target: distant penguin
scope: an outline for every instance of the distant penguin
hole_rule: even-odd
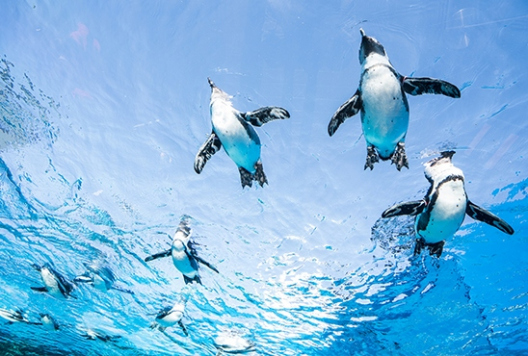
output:
[[[264,107],[252,112],[241,112],[234,108],[230,101],[231,97],[220,89],[208,78],[211,89],[210,110],[212,125],[212,133],[196,155],[194,166],[195,171],[199,174],[209,159],[222,147],[239,168],[242,187],[251,186],[253,180],[257,181],[262,188],[267,181],[260,158],[261,148],[260,139],[251,125],[259,127],[272,120],[279,119],[286,119],[290,117],[288,111],[279,107]]]
[[[26,322],[27,320],[24,316],[22,310],[19,309],[15,310],[0,309],[0,317],[8,321],[8,324],[11,324],[19,322]]]
[[[91,284],[94,288],[103,292],[106,292],[111,289],[131,294],[134,294],[133,291],[128,290],[115,285],[116,280],[115,276],[109,267],[100,265],[96,263],[86,264],[85,265],[88,270],[87,272],[75,278],[73,282],[80,283],[86,283]]]
[[[115,342],[119,339],[123,337],[119,335],[112,335],[104,334],[103,332],[94,330],[95,329],[85,329],[83,334],[81,334],[81,336],[87,339],[92,340],[99,340],[105,342]]]
[[[59,330],[59,324],[55,321],[56,320],[49,315],[50,314],[41,313],[40,316],[42,325],[48,330],[52,331],[56,331]]]
[[[188,336],[188,332],[185,326],[182,321],[183,315],[184,317],[185,305],[182,303],[177,303],[172,306],[164,308],[158,312],[154,322],[149,326],[153,329],[157,328],[163,332],[168,327],[178,324],[182,330],[185,335]]]
[[[173,264],[183,275],[184,280],[186,284],[193,282],[202,283],[199,274],[199,262],[219,274],[218,270],[206,261],[199,257],[191,239],[191,231],[186,218],[183,218],[180,223],[178,228],[174,236],[171,249],[155,254],[145,258],[145,262],[149,262],[156,259],[172,256]]]
[[[399,171],[404,166],[408,168],[408,162],[404,144],[409,122],[409,107],[405,93],[412,95],[431,94],[441,94],[455,98],[460,98],[460,91],[456,86],[441,80],[429,78],[413,78],[400,75],[394,68],[390,62],[384,48],[375,38],[366,36],[364,30],[360,29],[362,39],[359,54],[359,59],[362,69],[359,87],[353,96],[338,109],[330,121],[328,128],[328,132],[331,137],[345,120],[360,112],[363,133],[367,144],[367,156],[364,169],[373,169],[374,165],[379,159],[391,161]]]
[[[40,292],[47,292],[54,296],[59,297],[67,298],[72,292],[74,287],[66,278],[56,271],[47,263],[42,266],[34,265],[33,266],[36,270],[40,272],[43,281],[46,287],[31,287],[31,289]]]
[[[452,164],[452,156],[456,153],[452,151],[446,151],[441,153],[440,157],[431,160],[425,164],[425,176],[431,185],[423,200],[397,204],[382,213],[383,219],[401,215],[407,215],[416,216],[415,225],[415,230],[417,237],[417,243],[415,249],[415,254],[419,254],[424,247],[428,247],[431,255],[441,256],[445,240],[457,232],[463,221],[466,214],[475,219],[486,223],[510,235],[514,233],[513,228],[506,222],[490,212],[472,203],[467,197],[464,185],[464,177],[463,172]]]
[[[221,351],[228,353],[239,354],[254,351],[255,349],[255,345],[252,341],[248,340],[235,332],[223,332],[217,336],[214,341],[215,346]]]
[[[0,317],[6,320],[7,320],[7,324],[11,324],[20,322],[28,324],[37,325],[41,325],[41,323],[35,322],[33,322],[29,320],[21,309],[12,310],[4,309],[0,308]]]

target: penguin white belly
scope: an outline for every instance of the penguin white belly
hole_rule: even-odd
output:
[[[260,142],[252,140],[252,137],[257,137],[252,127],[248,125],[245,127],[236,116],[233,108],[227,105],[215,104],[212,108],[212,123],[214,131],[220,140],[228,156],[240,167],[244,168],[251,173],[256,173],[255,165],[260,158]]]
[[[56,296],[63,297],[63,296],[59,288],[57,280],[53,274],[46,268],[42,268],[41,270],[41,274],[43,281],[47,288],[49,293]]]
[[[439,189],[437,198],[429,213],[429,221],[425,229],[418,232],[419,235],[424,238],[425,242],[430,243],[436,243],[444,240],[454,235],[462,224],[466,212],[467,198],[464,190],[462,181],[454,181],[442,185]]]
[[[182,319],[183,315],[184,314],[178,311],[171,311],[170,314],[165,317],[161,319],[158,319],[157,322],[164,327],[172,326],[174,325]]]
[[[172,255],[173,263],[176,268],[183,274],[187,277],[191,278],[192,279],[197,275],[197,271],[193,268],[189,259],[184,251],[175,251],[173,248]]]
[[[365,138],[368,143],[376,147],[380,156],[385,159],[388,159],[394,151],[398,143],[404,141],[405,136],[408,128],[409,118],[409,114],[400,82],[391,70],[386,66],[381,65],[369,68],[364,74],[360,90],[363,105],[362,118],[362,125]]]

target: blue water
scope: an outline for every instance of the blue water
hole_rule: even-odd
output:
[[[92,2],[3,1],[0,17],[0,309],[23,310],[29,321],[39,321],[39,313],[48,313],[61,325],[58,331],[48,331],[40,325],[0,322],[0,349],[6,355],[217,355],[216,337],[231,331],[256,345],[249,355],[522,355],[528,353],[527,165],[528,55],[528,6],[520,0],[489,4],[470,1],[327,2],[269,1]],[[393,65],[402,74],[446,79],[462,89],[462,99],[426,95],[409,98],[411,117],[406,146],[411,168],[399,172],[386,161],[364,172],[365,146],[358,116],[348,120],[331,139],[325,130],[333,113],[358,88],[360,69],[357,54],[361,28],[384,44]],[[394,203],[422,198],[428,187],[421,165],[444,149],[458,150],[452,161],[464,171],[469,198],[509,222],[516,231],[512,237],[467,217],[460,231],[447,242],[440,260],[424,254],[413,258],[414,238],[411,218],[380,220],[381,213]],[[270,185],[241,190],[238,169],[222,150],[213,156],[199,176],[193,170],[194,156],[211,131],[207,76],[233,97],[234,106],[245,112],[269,105],[287,108],[292,118],[256,129],[262,142],[262,161]],[[201,256],[217,267],[220,275],[205,268],[201,271],[203,286],[185,284],[169,258],[145,264],[144,257],[168,248],[182,216],[188,216]],[[71,281],[95,261],[113,270],[119,286],[134,292],[102,291],[80,284],[66,300],[30,289],[43,283],[33,264],[49,263]],[[149,328],[159,310],[181,299],[187,300],[184,321],[189,337],[176,326],[162,332]],[[90,329],[108,337],[107,341],[85,338]]]

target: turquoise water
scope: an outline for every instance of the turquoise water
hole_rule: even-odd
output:
[[[216,337],[232,331],[255,345],[248,355],[523,355],[528,350],[527,172],[527,54],[528,7],[520,0],[486,5],[468,1],[423,2],[351,2],[308,3],[295,1],[223,2],[44,2],[5,2],[0,13],[0,189],[0,309],[23,310],[27,320],[38,323],[40,312],[50,314],[61,327],[53,332],[38,324],[0,322],[0,349],[6,355],[152,355],[156,354],[217,355]],[[366,150],[358,116],[347,120],[333,137],[327,136],[327,125],[335,110],[354,93],[359,82],[359,27],[384,44],[393,65],[403,75],[428,76],[449,80],[462,90],[461,100],[429,95],[409,97],[411,116],[406,146],[410,167],[399,172],[387,162],[376,164],[373,171],[363,171]],[[411,218],[380,219],[382,212],[394,203],[422,198],[428,187],[421,165],[445,149],[457,150],[452,162],[464,171],[469,198],[509,222],[516,231],[512,237],[467,217],[460,231],[447,242],[440,260],[424,254],[413,258],[414,238]],[[233,105],[244,112],[271,105],[287,108],[292,118],[255,128],[262,142],[262,162],[270,185],[241,190],[238,169],[222,150],[213,156],[199,176],[193,170],[194,156],[211,131],[208,76],[233,97]],[[145,263],[145,257],[168,248],[182,217],[187,215],[201,255],[221,272],[201,269],[202,285],[186,285],[169,258]],[[77,285],[70,298],[62,299],[30,289],[43,283],[33,264],[49,263],[70,280],[86,272],[86,264],[97,262],[114,272],[117,286],[134,292],[100,291],[88,285]],[[184,321],[189,337],[177,325],[162,332],[149,328],[159,310],[181,299],[186,300]],[[102,336],[89,339],[91,330]]]

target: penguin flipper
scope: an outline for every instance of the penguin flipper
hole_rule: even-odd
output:
[[[442,94],[454,98],[460,98],[461,94],[459,89],[454,85],[448,82],[442,80],[431,78],[425,77],[421,78],[403,77],[403,90],[407,93],[411,95],[434,94]]]
[[[221,142],[214,130],[209,137],[199,150],[195,158],[194,167],[196,173],[200,174],[207,161],[218,151],[220,150],[221,146]]]
[[[188,332],[185,326],[181,320],[179,321],[178,322],[178,323],[180,327],[185,335],[185,336],[189,336]]]
[[[497,216],[486,210],[476,205],[468,200],[466,208],[466,213],[471,217],[476,220],[478,220],[493,226],[507,234],[511,235],[514,233],[514,229],[506,222]]]
[[[351,117],[358,113],[361,109],[362,104],[360,94],[358,89],[355,94],[347,101],[342,105],[337,110],[330,121],[328,126],[328,130],[329,136],[332,136],[343,122],[350,117]]]
[[[48,292],[48,288],[46,287],[29,287],[33,290],[39,292]]]
[[[404,215],[409,215],[413,216],[418,214],[423,211],[427,204],[425,200],[418,201],[414,201],[397,204],[386,210],[382,214],[382,218],[387,218]]]
[[[156,259],[161,258],[167,257],[171,255],[171,249],[164,251],[147,257],[145,258],[145,262],[149,262]]]
[[[206,266],[212,270],[217,273],[219,273],[219,271],[213,265],[208,262],[204,260],[200,257],[198,256],[194,256],[195,260]]]
[[[282,119],[287,119],[291,117],[288,111],[282,108],[278,107],[263,107],[251,112],[242,113],[244,120],[255,126],[259,127],[268,122],[273,120]]]

